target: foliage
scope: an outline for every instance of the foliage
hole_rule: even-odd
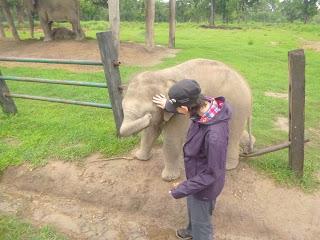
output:
[[[80,5],[81,13],[80,11],[81,19],[86,20],[93,20],[106,19],[107,17],[107,10],[106,5],[102,4],[102,2],[95,2],[98,0],[80,0]]]
[[[281,11],[288,21],[292,22],[296,20],[302,20],[305,24],[312,17],[317,14],[317,0],[285,0],[280,4],[281,6]]]
[[[255,21],[262,22],[285,22],[302,21],[305,23],[312,21],[313,16],[319,14],[320,0],[176,0],[176,18],[178,22],[208,22],[210,15],[210,5],[215,1],[215,16],[224,23]],[[106,20],[108,17],[108,0],[79,0],[81,5],[81,20]],[[123,21],[144,21],[145,17],[144,0],[120,0],[120,19]],[[168,21],[168,0],[156,0],[156,11],[155,22],[164,22]],[[13,9],[21,0],[7,0]]]

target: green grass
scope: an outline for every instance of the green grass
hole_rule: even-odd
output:
[[[64,240],[68,239],[60,234],[57,234],[55,230],[48,226],[45,226],[40,228],[36,228],[30,224],[12,217],[4,216],[0,215],[0,239],[3,240]]]
[[[175,57],[167,59],[157,66],[148,68],[121,66],[122,78],[127,81],[133,73],[149,69],[159,69],[171,66],[193,58],[205,58],[219,60],[235,68],[246,77],[253,91],[254,102],[253,121],[253,132],[257,140],[257,148],[282,142],[287,140],[287,134],[274,128],[273,124],[278,116],[288,116],[288,104],[286,100],[271,98],[264,95],[265,91],[279,92],[284,93],[288,92],[288,78],[287,55],[288,51],[301,47],[304,40],[320,41],[319,26],[314,24],[307,25],[299,24],[280,24],[266,25],[250,23],[242,26],[241,30],[216,30],[200,28],[198,23],[177,24],[176,47],[182,50]],[[72,161],[76,161],[93,152],[99,151],[108,156],[126,153],[138,143],[138,137],[120,140],[116,138],[112,114],[107,110],[103,110],[34,102],[22,100],[15,100],[19,110],[19,115],[13,116],[0,115],[0,139],[4,144],[0,144],[0,170],[5,169],[8,165],[17,164],[25,161],[35,164],[44,164],[49,159],[60,159]],[[282,184],[298,186],[307,191],[318,189],[319,181],[316,177],[320,170],[320,150],[319,135],[308,131],[311,128],[320,130],[319,119],[320,91],[319,80],[320,53],[310,50],[306,50],[306,121],[307,136],[313,141],[306,146],[305,159],[305,174],[301,180],[297,180],[288,169],[288,159],[286,150],[262,156],[249,161],[251,165],[271,176]],[[105,102],[105,91],[82,88],[42,86],[34,84],[20,84],[10,82],[9,87],[15,92],[33,93],[35,95],[60,96],[68,98]],[[103,73],[74,73],[64,70],[41,69],[15,67],[9,68],[2,68],[3,73],[7,75],[35,76],[56,79],[75,79],[87,81],[103,81]],[[144,43],[144,24],[123,22],[121,26],[121,41],[130,41]],[[107,28],[107,23],[102,21],[96,22],[91,22],[82,23],[88,37],[95,38],[96,32],[103,31]],[[155,27],[156,44],[167,45],[168,31],[167,24],[157,23]],[[28,31],[24,30],[20,35],[24,38],[29,38]],[[41,33],[37,33],[35,37],[40,37]]]

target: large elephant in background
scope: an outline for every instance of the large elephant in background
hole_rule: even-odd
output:
[[[76,35],[76,40],[83,40],[85,36],[83,31],[80,25],[80,4],[78,0],[24,0],[24,5],[28,11],[28,15],[31,16],[36,12],[39,16],[39,20],[45,36],[44,41],[52,41],[52,23],[60,21],[67,21],[71,23],[73,31]],[[31,27],[31,32],[33,32],[33,24],[29,27]]]
[[[162,172],[162,178],[169,181],[180,177],[179,161],[182,157],[182,146],[185,140],[187,131],[190,121],[186,116],[178,114],[169,113],[157,107],[152,101],[152,97],[157,94],[162,93],[166,95],[170,87],[176,82],[183,79],[193,79],[200,83],[203,94],[214,97],[224,96],[230,104],[232,108],[232,117],[229,124],[230,131],[228,148],[227,153],[227,169],[233,169],[239,164],[239,145],[241,137],[246,125],[246,121],[251,118],[252,104],[251,90],[242,76],[226,65],[217,61],[202,59],[195,59],[183,63],[173,67],[157,71],[140,73],[130,81],[122,102],[124,113],[124,118],[120,130],[120,135],[127,136],[142,131],[140,149],[134,154],[138,159],[147,160],[151,158],[151,152],[153,144],[162,131],[163,133],[163,149],[165,166]]]

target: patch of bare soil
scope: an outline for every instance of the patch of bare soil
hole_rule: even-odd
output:
[[[304,41],[302,45],[302,47],[305,49],[309,49],[317,51],[315,52],[320,52],[320,41]]]
[[[281,99],[288,100],[288,93],[281,93],[269,92],[265,92],[265,96],[277,98]]]
[[[275,122],[274,124],[276,128],[277,128],[283,131],[288,132],[289,132],[289,122],[288,118],[284,117],[278,117]]]
[[[100,155],[96,154],[86,159],[81,167],[67,162],[53,161],[41,168],[31,169],[27,166],[11,167],[3,174],[0,184],[0,212],[18,216],[29,220],[37,225],[50,224],[73,239],[108,240],[171,240],[175,239],[174,229],[186,225],[186,209],[185,200],[175,200],[168,195],[168,191],[173,184],[161,180],[162,161],[163,157],[160,150],[156,149],[153,158],[149,161],[125,160],[104,161]],[[269,179],[258,174],[243,163],[235,170],[227,173],[226,186],[217,203],[214,218],[216,229],[216,239],[220,240],[287,239],[315,240],[320,234],[320,193],[316,193],[307,195],[296,189],[288,189],[276,185]]]
[[[66,41],[59,41],[45,42],[38,40],[27,40],[18,42],[5,40],[7,41],[0,41],[0,56],[3,57],[37,58],[62,59],[87,60],[100,61],[100,54],[98,44],[96,40],[74,41],[70,40]],[[158,64],[165,58],[174,57],[178,50],[157,46],[152,50],[147,50],[143,45],[134,43],[121,43],[119,61],[125,65],[148,66],[152,66]],[[73,71],[102,71],[101,67],[73,65],[68,65],[20,63],[15,63],[1,62],[0,64],[6,66],[27,66],[51,68],[61,68]]]

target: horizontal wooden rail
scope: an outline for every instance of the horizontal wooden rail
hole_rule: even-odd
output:
[[[7,80],[23,82],[34,82],[38,83],[57,84],[66,85],[83,86],[92,87],[103,88],[107,88],[107,85],[104,83],[87,82],[83,82],[68,80],[56,80],[37,78],[24,77],[6,76],[0,76],[0,80]]]
[[[269,153],[283,149],[289,147],[291,143],[289,142],[285,142],[280,144],[264,148],[265,149],[260,149],[251,153],[247,154],[240,154],[240,157],[246,157],[244,158],[253,157],[259,156],[264,154]],[[304,142],[305,143],[309,142],[310,141],[309,139],[305,139]]]
[[[59,64],[65,64],[82,65],[101,66],[103,66],[102,62],[98,61],[79,60],[73,60],[55,59],[47,59],[29,58],[25,58],[7,57],[0,57],[0,61],[9,62],[19,62],[38,63]]]
[[[5,97],[18,98],[34,100],[51,102],[67,104],[76,105],[87,106],[101,108],[105,108],[112,109],[112,106],[109,104],[102,104],[98,103],[86,102],[71,100],[55,98],[52,98],[37,96],[28,95],[11,93],[5,93],[4,95]]]

